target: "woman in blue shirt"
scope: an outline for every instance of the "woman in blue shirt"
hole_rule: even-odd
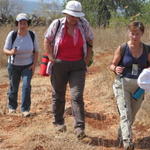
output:
[[[148,62],[150,62],[149,47],[142,42],[141,39],[144,33],[144,26],[142,22],[135,21],[128,25],[128,31],[129,41],[121,46],[118,47],[114,53],[114,55],[110,69],[111,70],[116,73],[116,78],[113,87],[114,93],[117,100],[117,104],[120,117],[120,126],[118,132],[118,136],[119,142],[123,143],[124,149],[127,150],[132,150],[134,149],[134,145],[132,141],[132,125],[135,119],[135,116],[139,109],[141,105],[144,98],[144,94],[137,100],[133,99],[133,95],[138,88],[137,82],[137,78],[144,68],[148,67]]]
[[[26,117],[30,115],[29,110],[30,112],[31,98],[30,96],[31,92],[31,80],[34,73],[35,68],[38,57],[38,45],[37,40],[35,34],[31,31],[28,30],[29,24],[30,24],[30,20],[27,14],[21,13],[17,15],[16,20],[17,31],[11,31],[9,32],[5,42],[4,49],[4,53],[9,56],[8,59],[8,71],[10,83],[10,87],[8,93],[8,97],[9,101],[8,103],[9,113],[15,113],[18,105],[17,101],[18,97],[18,90],[20,81],[22,78],[23,83],[22,88],[22,103],[21,107],[22,115]]]

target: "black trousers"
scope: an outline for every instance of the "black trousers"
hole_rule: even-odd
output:
[[[84,60],[76,61],[64,61],[57,59],[55,63],[53,64],[51,77],[52,91],[52,110],[54,117],[54,124],[64,124],[64,118],[65,102],[65,98],[67,83],[69,83],[71,93],[72,105],[72,109],[73,115],[75,119],[75,123],[74,127],[77,128],[79,127],[83,129],[85,128],[85,123],[84,108],[83,95],[85,83],[86,64],[85,64]]]

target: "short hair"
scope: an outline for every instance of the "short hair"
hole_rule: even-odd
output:
[[[29,21],[25,20],[27,21],[29,27],[30,23],[31,25],[31,20],[27,20]],[[15,21],[15,26],[18,26],[18,21]]]
[[[128,25],[128,29],[131,31],[139,29],[143,34],[145,29],[145,28],[142,22],[138,21],[135,21],[133,22]]]

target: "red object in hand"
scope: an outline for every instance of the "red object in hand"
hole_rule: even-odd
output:
[[[48,55],[46,52],[42,57],[41,63],[40,66],[40,70],[39,74],[43,76],[49,76],[46,72],[48,63],[49,61]]]

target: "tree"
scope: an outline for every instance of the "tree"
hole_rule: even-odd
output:
[[[107,27],[105,26],[109,25],[109,21],[112,16],[112,14],[118,14],[118,9],[119,7],[122,12],[122,15],[127,18],[133,16],[137,15],[136,14],[141,12],[141,9],[146,1],[147,0],[78,0],[82,3],[83,9],[84,13],[85,11],[86,17],[93,26],[102,26]],[[66,1],[63,2],[66,3]]]
[[[148,2],[147,0],[147,4],[146,2],[142,8],[142,11],[139,17],[142,21],[143,20],[144,23],[149,23],[150,25],[150,0]]]
[[[17,14],[20,9],[21,11],[21,6],[18,4],[13,0],[0,0],[0,17],[1,23],[5,23],[6,21],[6,23],[12,21],[13,17],[13,16]]]

